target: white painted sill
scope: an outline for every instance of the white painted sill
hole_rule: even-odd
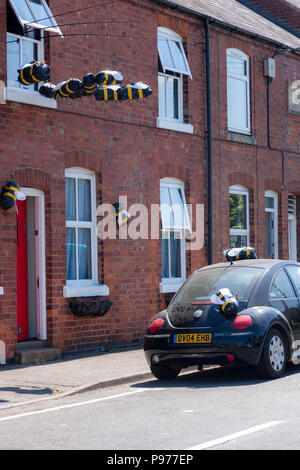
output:
[[[7,101],[11,101],[30,105],[42,107],[52,109],[57,109],[57,103],[55,99],[50,99],[43,96],[36,92],[19,88],[11,87],[7,87],[5,90],[5,98]]]
[[[181,280],[183,281],[177,281],[173,283],[169,282],[161,282],[159,286],[160,293],[173,293],[177,292],[182,285],[185,281]]]
[[[163,129],[172,130],[185,133],[193,134],[194,130],[194,129],[193,125],[185,123],[182,123],[161,118],[157,117],[157,127]]]
[[[95,284],[96,285],[82,286],[64,286],[63,291],[63,295],[65,298],[78,297],[90,297],[105,296],[109,295],[109,287],[105,285]]]
[[[0,295],[4,295],[4,288],[2,287],[0,287]]]

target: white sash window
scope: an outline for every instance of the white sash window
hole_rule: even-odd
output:
[[[234,49],[227,49],[227,101],[228,123],[228,130],[243,133],[250,134],[250,98],[249,57],[241,51]]]
[[[162,265],[162,281],[160,286],[161,292],[175,292],[186,278],[185,243],[185,230],[191,230],[184,192],[184,184],[176,179],[168,178],[161,179],[160,190],[161,216],[161,243]]]

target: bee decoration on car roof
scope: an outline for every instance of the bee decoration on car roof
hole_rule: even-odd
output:
[[[226,259],[232,263],[234,261],[249,259],[256,259],[255,249],[251,247],[240,247],[242,248],[237,248],[229,249],[224,251],[224,255],[226,256]]]

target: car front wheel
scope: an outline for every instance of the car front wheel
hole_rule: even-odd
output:
[[[180,368],[178,369],[174,369],[167,366],[165,365],[159,364],[157,365],[152,365],[150,368],[153,375],[157,378],[161,380],[168,380],[173,379],[177,377],[181,370]]]
[[[267,335],[263,348],[262,355],[259,363],[257,368],[260,375],[264,377],[274,379],[282,376],[285,370],[287,359],[287,352],[286,343],[284,338],[280,331],[274,328],[272,328]]]

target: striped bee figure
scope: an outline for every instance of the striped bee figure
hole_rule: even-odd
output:
[[[81,96],[81,92],[82,84],[81,80],[74,78],[70,78],[72,79],[67,80],[56,85],[55,89],[54,98],[61,97],[67,97],[74,99],[74,98],[78,98]]]
[[[251,259],[256,259],[255,249],[251,247],[243,247],[239,248],[235,248],[223,251],[227,260],[231,262],[240,260]]]
[[[128,84],[129,85],[123,87],[118,90],[118,99],[121,101],[136,99],[139,99],[150,96],[152,94],[152,90],[149,87],[149,86],[141,82],[136,82],[138,83]]]
[[[22,192],[20,191],[20,187],[13,181],[9,181],[2,189],[0,197],[0,204],[2,208],[6,211],[13,207],[16,203],[17,200],[24,200],[26,199],[26,195]]]
[[[51,98],[54,99],[55,95],[55,85],[54,85],[49,82],[46,82],[42,84],[39,89],[39,93],[43,96],[47,98]]]
[[[98,85],[96,80],[96,76],[92,73],[88,73],[83,77],[82,84],[82,95],[91,95],[95,94],[98,88]]]
[[[103,87],[99,87],[96,92],[95,95],[95,99],[98,101],[118,101],[118,91],[121,87],[118,85],[106,86],[104,85]]]
[[[123,77],[121,73],[117,71],[100,71],[95,77],[96,83],[101,86],[106,85],[114,85],[119,84],[123,81]]]
[[[131,216],[125,209],[124,211],[123,205],[117,202],[112,204],[115,210],[117,222],[119,226],[121,226],[128,222],[128,221],[131,217]]]
[[[30,85],[34,83],[39,83],[45,81],[49,81],[50,77],[51,68],[44,62],[39,62],[35,61],[25,65],[18,70],[18,80],[21,84],[26,85]]]
[[[211,296],[211,301],[215,304],[219,305],[220,307],[221,312],[226,316],[226,318],[230,319],[236,316],[238,312],[239,304],[237,300],[228,288],[223,288],[218,291],[217,294]]]

